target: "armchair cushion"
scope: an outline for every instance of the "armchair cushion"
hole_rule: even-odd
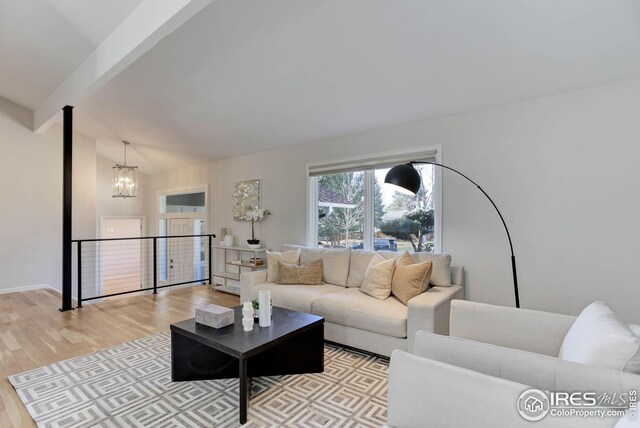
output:
[[[633,333],[630,329],[618,320],[612,310],[603,302],[595,302],[585,308],[572,325],[565,337],[559,352],[560,359],[616,370],[621,370],[633,373],[640,373],[640,338]]]

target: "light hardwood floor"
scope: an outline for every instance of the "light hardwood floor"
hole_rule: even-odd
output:
[[[170,324],[194,316],[195,307],[213,303],[229,307],[239,305],[239,297],[211,290],[210,286],[199,286],[160,292],[156,295],[139,295],[91,304],[79,309],[63,313],[59,312],[60,296],[51,290],[41,290],[0,295],[0,427],[35,427],[34,423],[7,379],[9,375],[88,353],[139,338],[168,330]]]

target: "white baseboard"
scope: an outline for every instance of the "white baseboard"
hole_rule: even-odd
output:
[[[10,293],[30,291],[44,289],[50,289],[59,294],[61,292],[48,284],[34,284],[25,286],[9,288],[1,289],[0,287],[0,294],[6,294]]]

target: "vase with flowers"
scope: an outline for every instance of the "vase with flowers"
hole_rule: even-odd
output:
[[[266,216],[270,215],[270,210],[263,208],[257,208],[257,207],[252,210],[246,212],[245,217],[246,220],[251,221],[251,229],[252,235],[251,239],[247,240],[248,247],[252,249],[256,249],[260,248],[260,240],[255,238],[255,223],[263,220]]]

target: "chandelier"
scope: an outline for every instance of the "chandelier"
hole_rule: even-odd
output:
[[[137,197],[138,187],[138,183],[137,166],[127,166],[126,157],[127,146],[131,143],[123,141],[124,147],[124,165],[116,164],[113,168],[112,196],[115,197],[128,198],[133,197]]]

